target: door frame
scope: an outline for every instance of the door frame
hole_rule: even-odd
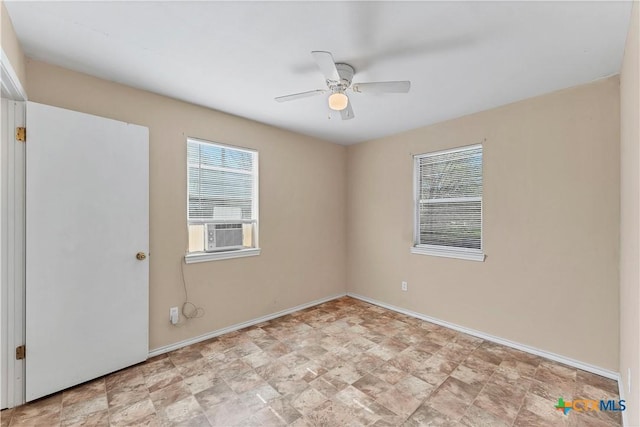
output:
[[[0,398],[1,408],[17,406],[25,402],[24,375],[24,360],[15,360],[15,348],[25,343],[25,203],[25,144],[15,141],[15,126],[25,126],[25,104],[27,96],[4,50],[0,49],[1,53],[0,63],[2,98],[3,109],[2,114],[2,133],[0,155],[0,235],[0,313],[0,330],[2,337],[2,345],[0,351]]]

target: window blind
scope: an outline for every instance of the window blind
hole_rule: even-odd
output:
[[[188,173],[188,219],[190,223],[235,221],[240,222],[252,222],[256,220],[255,198],[257,153],[247,150],[238,149],[211,143],[201,142],[189,139],[187,149]]]
[[[457,249],[482,250],[482,145],[478,145],[459,149],[416,156],[417,181],[417,228],[416,244]]]

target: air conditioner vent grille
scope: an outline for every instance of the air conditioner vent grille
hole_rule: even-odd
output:
[[[206,251],[214,251],[234,249],[241,249],[243,246],[243,226],[239,223],[232,223],[228,224],[206,224]]]

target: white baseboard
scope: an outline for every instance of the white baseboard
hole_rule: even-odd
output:
[[[495,336],[479,331],[458,325],[392,305],[367,297],[358,294],[347,292],[347,296],[351,297],[385,308],[442,326],[486,340],[552,360],[561,363],[614,380],[619,380],[619,373],[596,366],[563,356],[543,350]]]
[[[150,351],[148,357],[153,357],[162,354],[212,338],[248,327],[270,320],[280,317],[342,297],[346,296],[346,292],[316,300],[287,309],[243,322],[239,323],[220,329],[192,338],[182,341],[157,348]]]

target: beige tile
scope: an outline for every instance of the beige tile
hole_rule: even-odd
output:
[[[468,408],[463,417],[460,421],[461,425],[468,427],[509,427],[510,425],[503,420],[486,411],[471,404]],[[532,424],[531,427],[536,426],[536,424]]]
[[[249,418],[253,413],[248,408],[240,399],[236,397],[225,401],[215,406],[205,409],[205,413],[209,421],[212,426],[230,426],[238,424],[242,421]]]
[[[479,347],[471,353],[469,357],[473,357],[494,365],[499,365],[503,360],[500,356],[489,350],[483,347]]]
[[[493,384],[485,386],[472,404],[496,416],[505,422],[511,424],[515,419],[521,407],[524,396],[521,397],[512,395],[512,390],[506,387]]]
[[[89,400],[77,402],[63,408],[61,414],[61,420],[64,421],[84,417],[90,414],[108,409],[107,395],[103,394]]]
[[[240,400],[243,402],[252,413],[270,404],[274,400],[284,397],[276,391],[273,387],[266,383],[239,395]]]
[[[13,410],[13,419],[22,419],[49,414],[58,414],[62,409],[62,392],[51,396],[41,398],[26,405],[19,406]]]
[[[529,376],[523,376],[521,371],[507,367],[503,366],[504,361],[496,370],[488,382],[492,383],[503,384],[516,387],[516,385],[518,389],[528,389],[533,381]]]
[[[253,353],[243,357],[242,361],[251,367],[255,368],[266,365],[274,360],[271,356],[263,351],[262,350]]]
[[[395,388],[404,393],[412,396],[421,402],[425,399],[434,391],[436,387],[414,376],[410,375],[401,380],[395,384]]]
[[[175,366],[182,365],[193,362],[204,358],[198,346],[188,346],[168,353],[167,355],[172,362]]]
[[[254,343],[250,341],[241,342],[234,346],[226,350],[225,353],[230,358],[242,358],[249,355],[262,351],[260,347]]]
[[[57,426],[61,425],[61,420],[60,413],[51,414],[39,415],[29,418],[13,417],[10,423],[10,426],[15,427],[23,426],[27,427],[36,427],[45,426],[50,427]]]
[[[283,396],[287,396],[296,395],[304,391],[309,387],[309,383],[301,379],[298,380],[294,379],[281,378],[274,378],[268,382],[277,392]]]
[[[352,386],[349,386],[339,392],[335,395],[335,399],[339,401],[346,406],[351,408],[357,411],[364,410],[368,412],[372,412],[371,407],[375,401],[370,397],[365,394],[359,390]]]
[[[459,421],[463,417],[470,404],[461,400],[449,391],[445,389],[437,389],[425,402],[425,403],[446,416],[450,421],[455,422]]]
[[[149,359],[142,363],[0,414],[3,427],[11,425],[47,426],[54,425],[128,425],[161,427],[192,426],[250,426],[289,425],[294,427],[313,426],[496,426],[513,425],[517,426],[550,425],[609,427],[621,425],[620,413],[607,411],[583,412],[572,411],[566,416],[554,409],[557,398],[618,399],[616,382],[517,350],[486,341],[357,300],[345,297]]]
[[[178,382],[150,394],[150,397],[156,410],[160,411],[172,404],[192,395],[192,392],[184,382]]]
[[[582,370],[578,369],[577,372],[576,381],[577,383],[586,384],[591,386],[608,392],[613,395],[618,395],[618,385],[616,381],[594,374],[586,372]]]
[[[191,393],[196,394],[204,390],[208,389],[212,387],[223,380],[217,376],[216,372],[208,371],[204,371],[190,377],[184,378],[183,382],[189,389]]]
[[[203,410],[194,396],[190,395],[190,396],[172,403],[165,408],[163,412],[167,419],[172,423],[180,423],[197,417],[203,415]]]
[[[455,378],[468,384],[483,384],[488,381],[491,376],[493,372],[479,371],[473,368],[469,367],[463,363],[457,366],[456,369],[449,375],[453,378]]]
[[[14,408],[13,412],[12,419],[16,421],[21,421],[25,419],[50,415],[54,416],[60,413],[62,409],[62,392],[48,397],[42,398],[24,405]]]
[[[5,409],[1,411],[0,412],[0,427],[8,427],[12,417],[14,410],[13,408],[9,409]]]
[[[226,383],[222,379],[217,379],[212,386],[195,394],[195,397],[201,406],[205,411],[223,402],[236,397],[236,395]]]
[[[536,370],[535,379],[542,381],[548,382],[563,381],[575,381],[577,376],[577,369],[573,368],[551,361],[542,361]]]
[[[381,379],[391,384],[395,384],[410,375],[407,372],[403,371],[388,363],[386,363],[378,368],[371,373]]]
[[[565,425],[569,427],[610,427],[623,425],[620,423],[622,422],[612,423],[609,421],[596,417],[590,416],[584,413],[580,413],[572,411],[567,416]]]
[[[560,397],[572,398],[576,392],[576,385],[574,381],[558,379],[555,379],[551,382],[547,382],[536,380],[532,380],[529,388],[529,392],[549,400],[556,400]]]
[[[148,389],[150,393],[154,392],[170,385],[182,381],[183,378],[175,367],[173,368],[159,371],[155,372],[151,372],[145,379],[146,384]]]
[[[453,377],[449,377],[439,386],[438,391],[443,390],[450,393],[464,403],[471,404],[483,388],[485,384],[475,384],[471,385],[464,382]]]
[[[255,372],[262,378],[267,381],[279,377],[284,377],[288,375],[291,370],[288,368],[278,360],[274,360],[274,361],[266,364],[255,369]]]
[[[215,354],[224,353],[224,351],[234,346],[233,342],[222,341],[217,338],[214,338],[199,344],[198,347],[199,350],[204,357],[208,357]]]
[[[429,352],[411,346],[404,350],[399,354],[405,355],[415,360],[420,364],[425,363],[432,358],[433,354]]]
[[[240,394],[252,389],[266,382],[259,376],[254,370],[250,370],[225,381],[234,392]]]
[[[336,394],[342,389],[349,385],[343,382],[341,388],[336,387],[332,382],[322,376],[310,382],[309,385],[312,388],[322,393],[325,397],[330,398]]]
[[[275,359],[283,356],[293,351],[294,350],[282,342],[277,341],[277,342],[261,349]]]
[[[397,415],[387,408],[353,387],[354,386],[350,386],[339,392],[334,398],[334,400],[339,402],[350,409],[354,413],[354,417],[358,418],[364,423],[371,423],[383,417],[391,417]]]
[[[460,363],[466,359],[474,350],[475,348],[466,346],[455,342],[450,342],[435,353],[437,355],[445,359],[456,363]]]
[[[323,377],[330,380],[334,380],[338,382],[343,382],[351,385],[367,373],[358,367],[350,363],[346,362],[339,365],[335,368],[331,370],[326,374]]]
[[[394,387],[382,393],[376,398],[376,402],[398,415],[405,418],[412,414],[420,405],[421,401],[412,396],[401,391]]]
[[[279,358],[278,357],[278,361],[289,369],[292,370],[299,366],[306,364],[309,360],[308,358],[302,355],[297,352],[291,352]]]
[[[310,382],[323,375],[329,371],[327,369],[320,365],[320,363],[316,361],[310,361],[304,365],[300,366],[295,369],[295,377],[300,378],[306,382]]]
[[[385,340],[379,344],[366,351],[386,361],[392,358],[402,351],[406,349],[408,345],[397,340],[390,338]]]
[[[138,401],[149,398],[149,391],[144,383],[136,386],[115,388],[107,392],[107,398],[109,407],[112,408],[126,406]]]
[[[360,352],[353,357],[350,362],[357,366],[360,370],[367,372],[371,372],[373,371],[385,363],[385,361],[378,357],[372,354],[365,352]]]
[[[85,383],[63,391],[62,396],[62,403],[63,407],[71,405],[75,403],[92,399],[104,395],[106,391],[105,382],[105,378],[99,378],[99,379]]]
[[[362,414],[338,401],[329,400],[318,407],[310,413],[305,415],[305,419],[313,426],[351,426],[356,427],[370,424],[378,419],[375,415],[366,413]]]
[[[429,426],[439,426],[446,427],[453,426],[456,422],[426,403],[420,406],[408,419],[404,425],[408,427]]]
[[[457,367],[456,363],[442,358],[442,357],[435,355],[426,362],[422,364],[410,372],[413,375],[433,385],[438,386],[443,383],[453,370]]]
[[[370,397],[375,400],[383,393],[393,388],[393,385],[386,382],[371,374],[367,374],[361,378],[357,381],[353,383],[353,386]]]
[[[326,396],[312,387],[310,387],[298,395],[291,399],[290,404],[297,410],[302,414],[307,414],[314,410],[314,409],[328,400]]]
[[[95,412],[87,415],[79,416],[73,419],[67,419],[62,421],[61,426],[82,426],[103,427],[107,427],[110,425],[109,416],[109,410],[102,410],[104,411]]]
[[[130,388],[141,385],[146,386],[146,385],[142,370],[138,365],[133,367],[116,372],[105,377],[105,384],[107,392],[125,388]]]
[[[520,377],[525,378],[534,378],[537,368],[537,366],[518,360],[512,360],[503,360],[500,365],[498,369],[506,369],[517,372]]]
[[[555,426],[565,426],[565,420],[561,418],[550,419],[542,416],[536,413],[534,413],[526,409],[522,409],[519,413],[513,424],[514,427],[546,426],[552,427]]]
[[[176,367],[181,376],[184,378],[196,375],[202,372],[209,371],[212,369],[209,363],[207,358],[201,357],[201,358],[191,361],[176,365]]]
[[[181,422],[171,422],[171,427],[210,427],[211,425],[208,420],[205,414],[201,414],[185,420]],[[156,423],[151,425],[157,425]]]
[[[139,368],[144,377],[146,378],[158,373],[168,371],[175,369],[175,365],[173,363],[166,355],[161,355],[165,357],[153,358],[148,360],[139,366]]]
[[[514,360],[526,363],[533,366],[538,367],[545,359],[539,356],[521,351],[516,349],[510,348],[506,348],[506,354],[503,360],[506,361],[510,361]]]
[[[546,425],[561,425],[565,422],[566,416],[559,410],[554,406],[557,404],[557,398],[555,402],[531,393],[528,393],[525,397],[519,416],[522,415],[523,410],[526,410],[540,419],[545,420]],[[532,418],[530,414],[525,414],[524,419]],[[521,420],[519,425],[523,425],[522,420]]]
[[[281,423],[278,425],[287,425],[294,422],[302,416],[289,402],[284,399],[276,399],[272,401],[265,407],[261,409],[254,415],[250,419],[250,425],[259,426],[264,426],[275,425],[271,423]]]
[[[110,412],[110,421],[112,426],[125,426],[136,425],[156,414],[156,411],[150,399],[146,399],[118,409],[116,411]]]

